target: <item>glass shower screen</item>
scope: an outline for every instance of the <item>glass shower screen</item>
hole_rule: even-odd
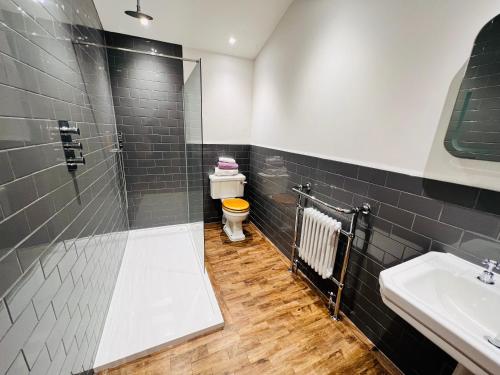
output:
[[[201,74],[201,62],[192,63],[184,61],[184,115],[186,155],[187,186],[188,198],[188,225],[191,237],[200,263],[200,267],[204,268],[204,242],[203,219],[203,185],[204,183],[202,170],[203,160],[203,140],[202,117],[202,97]]]

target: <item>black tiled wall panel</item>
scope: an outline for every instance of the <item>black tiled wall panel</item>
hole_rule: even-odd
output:
[[[234,158],[239,165],[239,171],[247,177],[247,181],[248,183],[245,188],[245,200],[248,196],[249,178],[250,146],[248,145],[222,144],[203,144],[203,176],[205,180],[204,183],[204,214],[205,222],[214,222],[221,221],[222,217],[222,210],[220,200],[215,200],[210,197],[210,186],[209,175],[214,172],[214,169],[219,157],[224,156]]]
[[[0,5],[0,303],[0,374],[62,374],[79,373],[92,367],[127,239],[127,221],[118,156],[110,151],[115,147],[116,131],[105,51],[94,47],[84,47],[72,44],[71,40],[85,40],[102,44],[104,40],[98,15],[91,0],[62,2],[22,0],[1,0]],[[57,120],[66,120],[81,130],[81,136],[75,136],[83,145],[86,162],[73,173],[68,172],[60,139]]]
[[[186,158],[183,107],[183,62],[179,60],[109,49],[108,55],[114,104],[118,130],[124,134],[124,163],[129,207],[128,214],[131,228],[139,228],[184,223],[188,221],[188,214],[186,172]],[[106,40],[109,46],[130,48],[143,51],[151,51],[176,56],[182,56],[182,47],[178,45],[144,39],[127,35],[106,32]]]
[[[188,215],[190,223],[197,222],[203,222],[204,220],[204,186],[206,183],[201,161],[202,159],[202,144],[191,144],[187,143],[186,147],[188,187]]]
[[[455,366],[454,361],[385,306],[380,297],[378,279],[379,273],[383,270],[429,251],[440,251],[449,252],[479,264],[483,258],[497,259],[500,254],[500,219],[498,207],[500,193],[426,179],[261,147],[250,146],[250,182],[247,187],[251,208],[251,219],[278,247],[283,253],[289,256],[292,242],[296,199],[290,190],[293,185],[310,182],[314,195],[328,202],[340,205],[360,205],[364,202],[371,203],[372,215],[360,219],[348,270],[342,309],[363,332],[391,359],[407,374],[450,374]],[[326,290],[335,290],[333,285],[324,283],[320,286]]]

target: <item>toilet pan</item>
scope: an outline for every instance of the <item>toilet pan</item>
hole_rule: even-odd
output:
[[[246,200],[237,198],[232,198],[228,199],[223,199],[222,202],[223,219],[224,225],[223,229],[231,241],[241,241],[245,239],[245,236],[243,232],[242,223],[249,215],[249,204]]]

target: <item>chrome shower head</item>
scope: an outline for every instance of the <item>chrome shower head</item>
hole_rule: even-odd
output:
[[[149,21],[153,20],[153,17],[147,14],[142,12],[141,9],[140,4],[140,0],[137,0],[137,10],[135,11],[129,10],[125,11],[125,15],[126,13],[127,15],[141,20],[141,23],[146,23],[146,25]]]

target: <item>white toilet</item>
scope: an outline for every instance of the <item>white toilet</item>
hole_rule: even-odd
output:
[[[214,174],[209,176],[210,180],[210,190],[212,199],[221,199],[222,205],[224,230],[231,241],[241,241],[246,239],[242,229],[242,222],[249,216],[249,204],[246,200],[238,198],[243,196],[244,190],[244,186],[246,183],[246,178],[243,174],[239,174],[232,176],[218,176]]]

